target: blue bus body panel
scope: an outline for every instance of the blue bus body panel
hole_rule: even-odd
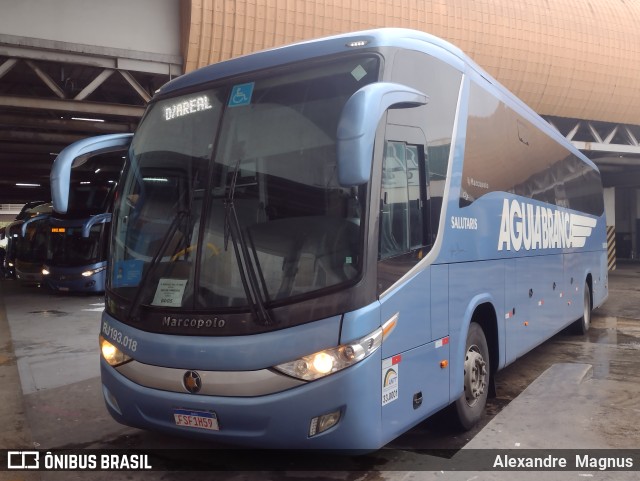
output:
[[[42,262],[27,262],[18,260],[14,262],[15,274],[17,279],[26,283],[39,283],[43,282],[44,277],[42,273]]]
[[[50,289],[61,292],[95,293],[104,292],[105,288],[106,272],[107,261],[101,261],[101,262],[79,266],[67,267],[53,266],[49,265],[50,274],[44,278]],[[101,271],[90,276],[83,276],[82,273],[91,270],[102,269]]]
[[[381,402],[380,398],[381,354],[379,350],[363,362],[327,377],[290,390],[258,397],[235,397],[207,396],[162,391],[141,386],[127,379],[102,360],[101,369],[106,404],[112,416],[123,424],[223,442],[286,448],[351,448],[374,449],[383,442],[380,420]],[[219,338],[153,334],[134,329],[103,314],[102,333],[110,333],[109,340],[140,362],[188,369],[241,371],[263,369],[337,344],[340,331],[340,316],[284,330],[252,336],[224,337]],[[220,431],[209,431],[176,426],[173,415],[175,408],[205,411],[214,411],[219,419]],[[341,410],[340,424],[310,439],[308,433],[312,417]],[[354,316],[368,327],[379,325],[379,311],[375,305]],[[123,344],[115,341],[127,337]]]
[[[399,395],[394,401],[384,405],[382,399],[386,373],[381,349],[360,363],[322,379],[278,393],[256,397],[235,397],[207,396],[163,391],[141,386],[127,379],[102,360],[101,369],[104,397],[110,414],[119,422],[136,427],[163,431],[168,433],[242,445],[286,448],[363,449],[377,449],[449,402],[449,370],[440,366],[440,362],[449,358],[449,345],[441,342],[432,342],[393,356]],[[180,365],[200,369],[233,367],[237,370],[255,369],[267,362],[272,364],[292,356],[279,354],[277,349],[270,349],[279,359],[266,352],[260,356],[250,353],[256,349],[256,337],[261,338],[263,350],[271,344],[269,335],[247,336],[244,341],[250,348],[222,349],[235,361],[228,366],[218,358],[213,360],[191,343],[184,346],[174,346],[183,337],[151,335],[148,339],[139,331],[130,329],[105,315],[104,321],[127,336],[136,336],[136,350],[130,352],[139,360],[149,361],[144,353],[151,350],[156,363],[169,357],[173,360],[167,363],[173,367]],[[215,412],[220,426],[219,432],[176,426],[173,415],[176,409]],[[338,425],[314,437],[308,435],[311,418],[338,410],[342,413]],[[365,309],[360,318],[366,325],[380,315],[376,306]],[[326,331],[338,328],[334,318],[322,322]],[[305,328],[301,339],[308,345],[314,330]],[[290,340],[278,347],[289,350],[296,345]],[[152,348],[145,344],[159,336],[154,344]],[[186,360],[178,364],[175,359],[187,356]],[[218,340],[209,338],[206,347]],[[230,343],[238,346],[241,340],[237,339]],[[416,396],[420,397],[421,403],[413,403]]]
[[[380,350],[363,362],[323,379],[286,391],[265,396],[244,398],[194,395],[155,390],[140,386],[123,377],[102,360],[101,367],[103,390],[109,413],[119,422],[140,428],[158,430],[174,434],[233,444],[274,448],[375,449],[384,444],[380,420]],[[173,409],[184,409],[215,412],[220,426],[219,432],[175,425]],[[312,418],[337,410],[341,410],[341,419],[337,425],[325,432],[310,438],[308,434]],[[113,398],[117,402],[122,414],[114,407]]]
[[[338,345],[341,316],[337,316],[327,319],[282,330],[248,336],[227,336],[213,337],[160,334],[143,331],[122,323],[103,312],[101,333],[124,352],[138,361],[146,364],[178,368],[224,371],[246,371],[267,368]],[[118,338],[112,333],[122,333]],[[122,342],[125,337],[132,342]],[[136,349],[131,348],[134,340]]]

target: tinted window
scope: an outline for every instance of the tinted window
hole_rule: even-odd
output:
[[[604,210],[601,179],[598,171],[584,162],[566,148],[528,122],[487,91],[472,82],[469,103],[469,114],[459,207],[465,207],[489,192],[506,192],[599,216]]]
[[[424,107],[413,109],[404,109],[390,110],[388,114],[389,123],[400,125],[408,125],[420,127],[426,136],[427,146],[426,156],[429,160],[427,175],[429,187],[430,232],[432,243],[437,235],[446,179],[454,125],[462,76],[460,72],[444,62],[424,53],[407,50],[401,50],[396,52],[393,62],[393,72],[391,80],[417,89],[429,95],[428,104]]]

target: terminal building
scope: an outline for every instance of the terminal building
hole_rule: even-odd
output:
[[[10,220],[23,202],[49,198],[48,174],[54,158],[65,145],[88,136],[133,131],[154,91],[172,78],[210,64],[258,50],[332,34],[381,27],[405,27],[429,32],[455,44],[542,116],[599,166],[602,174],[610,242],[610,268],[614,268],[616,259],[632,259],[640,255],[640,35],[640,3],[615,0],[376,0],[146,0],[59,0],[55,2],[22,1],[4,3],[0,24],[0,223]]]

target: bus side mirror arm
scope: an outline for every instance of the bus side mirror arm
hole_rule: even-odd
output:
[[[427,104],[428,96],[420,91],[401,84],[385,82],[380,82],[367,85],[355,92],[347,101],[342,111],[337,130],[337,156],[338,178],[340,185],[345,187],[356,186],[368,182],[370,176],[374,142],[377,127],[383,115],[388,109],[411,108]]]
[[[83,224],[82,229],[82,238],[89,238],[90,230],[94,225],[99,224],[110,223],[112,219],[112,213],[101,213],[103,214],[98,214],[91,217]]]
[[[39,214],[24,221],[21,226],[21,236],[22,238],[26,237],[27,226],[32,223],[36,221],[49,218],[50,214]]]
[[[54,210],[59,213],[66,213],[68,209],[68,204],[70,184],[71,168],[75,166],[81,165],[91,157],[99,154],[126,149],[130,145],[133,134],[128,133],[126,134],[114,134],[92,137],[78,141],[66,147],[59,153],[54,162],[50,176],[52,202]]]

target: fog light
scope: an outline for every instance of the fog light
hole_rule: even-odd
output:
[[[340,412],[339,410],[312,419],[310,424],[309,435],[311,437],[321,433],[329,429],[334,426],[339,422],[340,418]]]

